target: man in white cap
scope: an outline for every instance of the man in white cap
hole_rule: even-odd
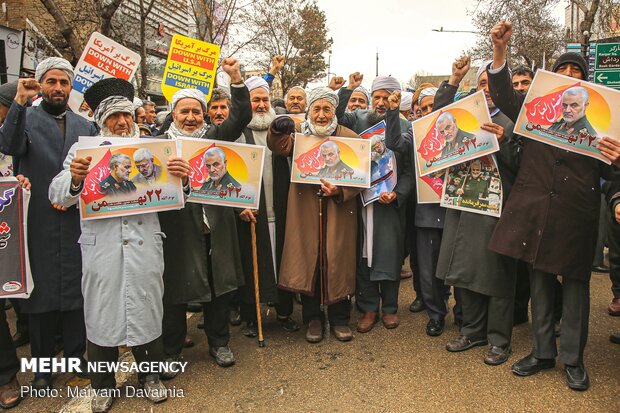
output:
[[[357,109],[367,109],[369,105],[370,99],[370,94],[367,89],[360,85],[352,92],[347,105],[347,112],[352,112]]]
[[[409,121],[413,121],[412,104],[412,100],[413,94],[412,92],[404,91],[401,95],[401,100],[399,110],[403,118]]]
[[[54,357],[55,337],[58,324],[62,324],[64,356],[82,358],[86,348],[86,338],[81,287],[82,276],[80,250],[77,242],[80,234],[79,214],[75,207],[56,209],[51,205],[47,195],[47,190],[54,176],[59,172],[71,145],[76,142],[79,136],[95,135],[97,131],[94,124],[66,109],[73,80],[73,67],[64,59],[53,57],[43,60],[37,67],[34,79],[19,79],[15,99],[8,110],[5,122],[0,131],[0,152],[14,157],[19,169],[15,172],[28,176],[32,184],[32,188],[28,219],[29,256],[35,288],[30,298],[23,301],[23,312],[29,314],[31,346],[32,357]],[[52,375],[47,373],[36,373],[33,387],[46,388],[51,385]],[[26,108],[26,102],[41,91],[43,96],[40,106]]]

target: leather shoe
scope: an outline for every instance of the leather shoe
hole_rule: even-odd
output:
[[[91,401],[91,413],[105,413],[110,410],[112,406],[114,401],[114,397],[110,396],[99,395],[95,395]]]
[[[487,339],[473,340],[466,336],[460,335],[459,337],[447,343],[446,347],[447,351],[454,352],[458,352],[465,351],[471,348],[478,346],[483,346],[488,344]]]
[[[145,392],[145,397],[154,403],[160,403],[167,400],[167,390],[164,384],[161,382],[158,374],[150,374],[145,377],[143,384],[142,382],[141,384]]]
[[[16,331],[16,333],[12,336],[12,340],[15,347],[20,347],[30,342],[29,333],[27,332],[20,331]]]
[[[586,391],[589,387],[589,378],[586,370],[583,365],[574,366],[566,365],[565,367],[567,384],[569,388],[579,391]]]
[[[415,313],[423,311],[425,308],[425,306],[423,302],[420,298],[416,298],[411,304],[408,310],[414,313]]]
[[[51,388],[52,386],[52,377],[50,373],[49,375],[39,376],[35,376],[34,380],[32,381],[31,386],[34,390],[46,390]]]
[[[221,367],[227,367],[232,366],[235,362],[234,354],[233,353],[228,346],[216,347],[218,348],[210,347],[209,350],[209,354],[214,357],[217,364]]]
[[[323,329],[322,324],[320,320],[311,320],[308,325],[306,333],[306,341],[313,343],[317,343],[323,340]]]
[[[282,329],[288,332],[294,332],[299,331],[300,327],[298,323],[289,316],[278,316],[277,319]]]
[[[257,337],[258,335],[258,325],[257,321],[249,321],[251,322],[247,322],[245,327],[243,328],[242,333],[244,336],[249,337]]]
[[[427,324],[426,329],[426,334],[429,336],[434,337],[439,336],[443,333],[445,325],[445,321],[442,319],[438,320],[434,319],[430,319]]]
[[[608,307],[608,313],[613,316],[620,316],[620,298],[614,298]]]
[[[228,319],[229,319],[229,323],[234,326],[237,326],[241,324],[241,317],[239,311],[238,311],[235,309],[231,309]]]
[[[393,329],[398,327],[399,325],[399,320],[398,315],[397,313],[389,314],[385,314],[385,312],[382,316],[382,321],[385,328],[389,329]]]
[[[14,407],[18,405],[22,400],[20,392],[20,385],[15,375],[12,380],[8,383],[4,385],[0,386],[0,406],[4,409],[9,409]]]
[[[494,366],[502,364],[507,361],[511,353],[511,349],[510,346],[505,349],[501,347],[497,346],[491,346],[484,359],[485,364]]]
[[[604,265],[599,265],[597,266],[593,266],[592,270],[593,272],[602,273],[609,273],[610,269],[610,268]]]
[[[357,325],[357,331],[361,333],[365,333],[371,331],[375,324],[377,320],[377,314],[374,312],[368,312],[363,314],[363,316],[358,320]]]
[[[556,363],[554,359],[539,359],[535,357],[531,352],[529,355],[523,358],[516,363],[512,365],[511,369],[514,374],[520,376],[528,376],[533,375],[545,369],[549,369],[554,368]]]
[[[351,329],[347,326],[333,326],[332,330],[336,339],[343,342],[351,341],[353,337]]]
[[[616,344],[620,344],[620,332],[616,332],[618,333],[612,333],[610,336],[610,340],[611,342]]]

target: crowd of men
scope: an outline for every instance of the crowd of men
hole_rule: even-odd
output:
[[[531,296],[532,352],[512,365],[512,373],[525,377],[556,366],[556,337],[561,334],[559,357],[565,368],[568,387],[585,391],[590,383],[583,359],[588,334],[589,282],[595,257],[598,227],[608,229],[614,298],[608,312],[620,316],[620,266],[617,247],[620,194],[614,165],[620,165],[620,143],[603,137],[597,146],[613,166],[513,134],[513,126],[534,73],[525,67],[510,71],[505,52],[512,33],[512,24],[503,21],[492,28],[493,59],[479,68],[474,91],[483,91],[493,120],[481,127],[497,136],[501,145],[496,157],[503,188],[504,211],[499,218],[417,202],[412,122],[459,99],[458,86],[471,67],[468,56],[454,61],[451,77],[438,87],[424,83],[413,92],[401,91],[400,82],[389,76],[378,76],[367,91],[361,73],[332,78],[329,85],[307,91],[298,86],[289,89],[282,107],[273,108],[269,86],[285,61],[274,57],[272,70],[266,76],[243,79],[236,59],[222,59],[221,68],[230,78],[230,90],[216,89],[208,102],[200,90],[184,89],[173,95],[170,112],[158,117],[153,103],[136,100],[132,84],[120,79],[102,79],[86,91],[84,98],[96,121],[91,123],[66,107],[74,76],[72,66],[64,59],[52,57],[39,63],[34,77],[0,86],[0,152],[13,157],[15,172],[32,194],[28,218],[29,253],[35,288],[29,300],[12,300],[18,315],[17,331],[12,339],[5,319],[0,320],[0,407],[9,408],[20,402],[16,347],[30,342],[31,357],[54,357],[60,344],[64,356],[93,361],[116,361],[119,346],[129,346],[137,361],[178,361],[191,341],[187,338],[186,310],[199,302],[211,357],[223,368],[236,363],[229,345],[231,314],[239,313],[244,335],[255,338],[258,333],[250,223],[256,224],[260,298],[275,305],[279,325],[290,334],[301,329],[293,314],[295,295],[299,293],[306,341],[320,343],[329,327],[336,339],[345,342],[354,339],[350,326],[352,296],[360,314],[355,322],[358,333],[370,332],[379,321],[388,329],[399,327],[399,291],[403,261],[409,255],[416,298],[409,310],[428,312],[427,335],[436,337],[443,334],[451,293],[455,298],[454,319],[461,333],[444,344],[450,353],[488,345],[484,363],[499,366],[511,357],[513,325],[529,321],[528,304]],[[188,203],[179,210],[81,222],[76,208],[92,159],[74,156],[78,136],[114,137],[203,138],[267,146],[259,209],[254,210]],[[320,185],[290,183],[290,163],[296,134],[360,138],[361,132],[385,120],[385,138],[372,144],[394,152],[397,166],[397,186],[380,194],[378,201],[362,206],[359,189],[336,185],[323,178]],[[117,160],[101,191],[122,191],[156,178],[165,169],[182,180],[184,196],[190,195],[188,160],[172,156],[166,165],[154,165],[152,155],[143,149],[130,158]],[[225,153],[213,149],[204,154],[209,176],[204,189],[220,188],[228,182]],[[166,400],[165,380],[174,379],[175,371],[139,374],[139,380],[151,402]],[[579,54],[565,52],[555,62],[551,71],[586,80],[589,66]],[[452,117],[444,116],[437,124],[448,145],[458,146],[464,135]],[[113,372],[88,372],[93,389],[110,390],[116,386]],[[344,168],[337,146],[323,145],[320,152],[327,168]],[[103,390],[92,399],[92,412],[106,412],[115,398]],[[53,386],[51,373],[36,373],[30,386],[41,390]],[[139,173],[133,182],[123,179],[116,168],[133,161]],[[607,198],[601,198],[600,179],[607,180]],[[579,120],[565,116],[569,127]],[[599,215],[610,219],[599,226]],[[40,95],[38,106],[29,103]],[[620,342],[618,333],[610,340]]]

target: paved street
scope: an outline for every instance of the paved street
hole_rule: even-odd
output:
[[[258,348],[256,340],[242,336],[240,327],[233,327],[231,346],[237,358],[237,365],[227,369],[218,368],[207,354],[206,338],[201,330],[197,330],[198,314],[189,318],[190,333],[196,343],[195,347],[185,350],[184,357],[189,363],[189,371],[166,384],[178,395],[159,405],[154,405],[142,398],[123,398],[115,402],[112,412],[414,412],[524,411],[539,412],[605,412],[618,411],[620,407],[620,346],[609,342],[609,333],[620,330],[620,318],[607,315],[606,309],[611,297],[609,277],[602,274],[594,274],[592,281],[590,336],[586,353],[586,363],[592,382],[590,391],[580,393],[569,390],[564,383],[564,373],[561,366],[528,378],[515,377],[510,371],[510,365],[530,351],[530,324],[520,325],[513,330],[514,352],[508,363],[497,367],[486,366],[482,361],[486,348],[478,347],[464,353],[451,354],[444,350],[445,342],[458,334],[450,316],[448,326],[442,337],[432,338],[423,333],[427,319],[425,313],[412,314],[407,310],[412,297],[410,279],[402,282],[400,302],[401,326],[394,330],[386,330],[380,323],[368,334],[357,334],[351,343],[339,343],[332,337],[316,345],[305,343],[303,332],[287,335],[277,325],[273,311],[268,314],[265,328],[266,348]],[[73,376],[66,374],[56,378],[55,384],[63,398],[25,399],[14,412],[90,412],[89,400],[66,398],[66,384]],[[137,386],[136,376],[129,376],[125,385]],[[31,380],[30,375],[19,374],[22,384]],[[19,351],[20,356],[26,356],[27,346]],[[296,319],[300,320],[300,307],[296,306]],[[351,324],[352,328],[358,316],[354,312]]]

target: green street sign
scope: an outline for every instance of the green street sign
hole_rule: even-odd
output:
[[[620,89],[620,71],[594,71],[594,83],[604,85],[616,89]]]
[[[596,51],[594,59],[595,66],[595,70],[620,70],[620,43],[606,43],[602,44],[596,44]]]

